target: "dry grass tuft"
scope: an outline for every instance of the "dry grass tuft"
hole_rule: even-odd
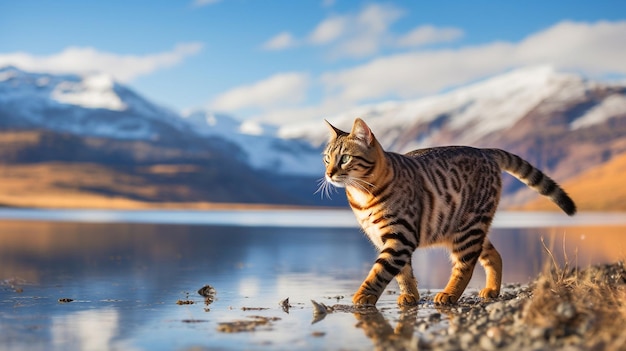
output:
[[[590,267],[583,270],[570,267],[566,257],[564,268],[558,265],[551,251],[544,243],[544,247],[552,259],[535,283],[531,300],[525,305],[522,315],[526,325],[537,330],[543,330],[546,338],[556,338],[570,340],[572,345],[583,345],[586,349],[619,350],[626,348],[626,334],[624,330],[626,323],[626,269],[623,261],[612,264]]]

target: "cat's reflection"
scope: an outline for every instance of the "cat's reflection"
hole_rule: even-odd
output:
[[[367,337],[373,342],[374,350],[417,350],[418,343],[415,334],[415,328],[418,310],[418,307],[406,308],[402,309],[398,320],[395,327],[395,329],[377,308],[373,307],[362,311],[355,312],[354,315],[358,322],[356,326],[362,329]]]

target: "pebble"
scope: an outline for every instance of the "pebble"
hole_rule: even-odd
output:
[[[428,323],[424,323],[426,322],[422,323],[421,323],[417,325],[417,330],[421,332],[425,332],[428,328]]]
[[[439,313],[433,313],[428,317],[428,321],[431,322],[439,322],[441,319],[441,314]]]
[[[501,346],[503,342],[504,338],[504,334],[501,328],[500,328],[496,326],[493,326],[488,328],[486,332],[486,336],[491,339],[496,346]]]
[[[536,327],[531,329],[529,334],[532,339],[546,339],[549,334],[549,329],[544,327]]]
[[[494,343],[488,336],[484,335],[480,338],[479,344],[481,349],[486,350],[495,350],[497,347]]]
[[[459,341],[460,345],[462,349],[466,350],[471,348],[475,342],[475,338],[473,334],[467,333],[465,333],[460,336]]]
[[[466,313],[474,310],[470,307],[466,306],[461,306],[463,307],[458,307],[457,309],[457,313]]]
[[[574,306],[570,302],[566,301],[559,303],[556,309],[556,314],[559,319],[563,321],[568,321],[572,319],[576,314],[576,310]]]

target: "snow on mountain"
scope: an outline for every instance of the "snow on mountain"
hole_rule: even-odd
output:
[[[128,88],[101,74],[78,75],[56,75],[24,72],[13,67],[0,68],[0,128],[41,128],[83,135],[136,140],[187,140],[189,136],[224,140],[244,151],[246,162],[254,168],[271,173],[287,175],[321,176],[323,168],[320,158],[321,149],[328,138],[328,130],[320,119],[272,125],[254,121],[240,121],[230,116],[204,111],[195,111],[182,116],[147,100]],[[390,102],[358,107],[327,118],[337,127],[349,130],[355,117],[365,118],[385,148],[400,152],[423,147],[449,144],[486,145],[507,147],[507,141],[538,136],[542,124],[559,123],[574,133],[626,115],[626,84],[607,84],[590,82],[577,75],[560,73],[548,66],[534,66],[520,69],[442,94],[408,101]]]
[[[383,103],[359,107],[327,118],[334,126],[349,132],[355,117],[361,117],[369,124],[385,149],[398,152],[405,152],[420,148],[447,145],[470,145],[478,147],[499,147],[519,155],[546,172],[559,182],[566,180],[589,168],[603,164],[626,151],[626,82],[600,82],[588,80],[579,75],[558,72],[546,65],[519,69],[441,94],[414,100]],[[277,136],[309,141],[314,146],[324,145],[330,134],[321,119],[287,123],[279,128]],[[504,177],[502,206],[508,206],[522,203],[537,195],[510,177]]]
[[[349,129],[355,116],[364,118],[373,129],[383,145],[395,151],[407,151],[412,149],[449,143],[473,145],[478,143],[487,135],[510,128],[537,109],[558,108],[569,102],[585,99],[590,90],[597,87],[596,83],[589,82],[577,75],[556,72],[551,66],[534,66],[515,70],[486,80],[442,94],[403,102],[391,102],[359,107],[327,119],[339,128]],[[600,123],[625,110],[626,98],[623,94],[618,94],[605,100],[571,122],[571,127],[575,129]],[[284,124],[278,131],[278,135],[284,138],[306,139],[314,145],[321,145],[328,139],[328,132],[319,120]]]
[[[60,103],[81,106],[87,108],[99,108],[120,111],[126,110],[127,107],[114,90],[115,84],[111,77],[105,74],[94,74],[96,75],[86,76],[83,80],[77,81],[64,81],[56,85],[53,89],[50,95],[52,99]],[[48,85],[49,80],[43,79],[38,79],[40,86]]]
[[[320,154],[321,149],[312,147],[307,141],[283,139],[275,136],[278,127],[247,121],[241,122],[229,116],[206,111],[197,110],[188,114],[182,118],[190,124],[195,132],[206,137],[218,137],[236,144],[246,153],[248,164],[254,168],[272,173],[296,175],[317,176],[323,174],[323,169]]]
[[[280,174],[305,175],[321,174],[322,168],[319,158],[320,150],[303,141],[282,139],[275,136],[278,127],[249,121],[241,122],[229,116],[199,111],[182,116],[147,100],[128,88],[116,82],[105,74],[73,75],[56,75],[25,72],[13,67],[0,68],[0,126],[16,128],[42,128],[81,135],[137,140],[159,140],[189,135],[218,138],[234,144],[246,153],[246,160],[253,168]]]
[[[13,67],[0,68],[0,109],[6,117],[2,125],[17,127],[39,127],[57,131],[68,132],[76,134],[124,139],[138,139],[149,140],[161,138],[171,130],[184,131],[188,126],[182,122],[177,114],[165,108],[155,105],[127,88],[117,83],[109,76],[96,73],[82,76],[74,75],[59,75],[25,72]]]
[[[614,117],[626,114],[626,96],[618,93],[611,95],[595,106],[590,109],[582,116],[571,123],[571,129],[575,130],[587,127],[604,122]]]

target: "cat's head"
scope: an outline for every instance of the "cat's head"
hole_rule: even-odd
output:
[[[333,126],[327,121],[326,122],[329,127],[331,137],[323,153],[323,160],[325,167],[325,181],[337,187],[353,186],[364,189],[371,185],[371,178],[375,167],[381,155],[382,150],[371,130],[363,120],[357,118],[354,122],[352,129],[350,133],[345,132]]]

